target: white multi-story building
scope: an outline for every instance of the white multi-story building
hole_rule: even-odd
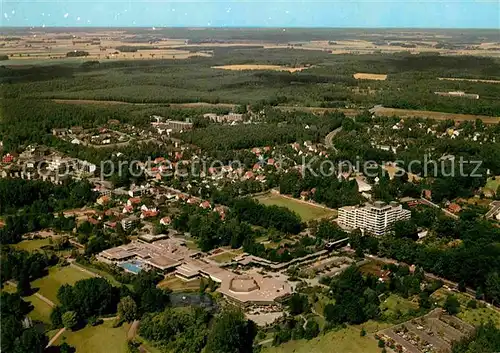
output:
[[[352,229],[360,229],[375,235],[383,235],[389,230],[396,221],[410,219],[411,215],[411,211],[403,209],[401,205],[395,202],[392,202],[388,205],[380,201],[378,201],[372,204],[368,204],[363,207],[347,206],[339,209],[338,223],[342,226]]]

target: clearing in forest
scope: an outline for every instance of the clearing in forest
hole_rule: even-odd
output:
[[[477,82],[486,83],[491,83],[500,84],[500,80],[481,79],[477,79],[459,78],[445,78],[439,77],[438,80],[457,81]]]
[[[354,78],[360,80],[386,80],[387,78],[387,74],[381,74],[363,73],[357,73],[353,75]]]
[[[307,67],[295,67],[295,68],[276,65],[252,64],[243,64],[239,65],[232,65],[214,66],[211,68],[215,69],[219,69],[236,71],[253,70],[264,70],[281,71],[296,72],[301,71],[307,69]]]
[[[304,201],[281,195],[269,193],[264,195],[258,196],[256,199],[261,203],[265,205],[274,205],[278,206],[285,207],[298,214],[302,220],[306,222],[315,219],[336,216],[337,214],[336,210],[332,209],[319,205],[315,205],[311,203]]]

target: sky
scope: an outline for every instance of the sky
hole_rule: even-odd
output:
[[[500,1],[496,0],[333,0],[288,0],[235,0],[231,1],[221,0],[72,0],[1,0],[1,26],[68,27],[90,26],[101,27],[311,27],[420,28],[487,28],[500,29]]]

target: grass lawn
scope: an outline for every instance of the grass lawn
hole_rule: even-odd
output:
[[[372,334],[373,334],[379,331],[390,327],[394,325],[392,323],[375,321],[373,320],[368,320],[368,321],[360,325],[352,326],[360,330],[364,328],[367,333],[367,335]]]
[[[125,324],[117,328],[112,328],[113,320],[107,321],[100,325],[92,327],[86,327],[75,332],[65,331],[59,338],[55,344],[61,344],[63,341],[63,336],[68,344],[76,348],[76,352],[81,353],[127,353],[127,334],[130,324]]]
[[[52,307],[42,300],[37,297],[33,295],[31,296],[22,298],[26,301],[30,301],[35,308],[27,315],[34,321],[40,321],[47,324],[51,324],[50,315],[52,311]]]
[[[154,346],[148,341],[140,336],[137,336],[133,339],[136,341],[140,342],[142,347],[148,352],[151,353],[162,353],[159,348],[157,348]]]
[[[15,248],[19,250],[32,251],[37,250],[43,247],[44,246],[50,245],[50,238],[44,238],[42,239],[24,240],[14,245]]]
[[[453,293],[457,298],[461,304],[460,311],[456,316],[464,321],[475,326],[491,321],[498,327],[500,327],[500,312],[496,311],[495,309],[489,308],[477,301],[477,309],[468,308],[467,303],[473,299],[464,294],[460,293],[450,292],[442,288],[432,294],[432,298],[436,300],[439,305],[443,305],[447,295]]]
[[[50,316],[51,310],[52,312],[52,307],[34,295],[30,295],[32,296],[27,296],[22,298],[24,301],[29,302],[34,306],[33,310],[28,313],[28,316],[34,321],[40,321],[47,324],[51,324]],[[16,287],[7,283],[2,289],[3,292],[12,293],[16,293]]]
[[[324,311],[324,307],[329,304],[335,304],[335,300],[333,299],[331,299],[326,296],[322,294],[318,294],[318,301],[313,304],[315,312],[319,314],[323,315]]]
[[[418,304],[412,302],[408,299],[403,298],[395,294],[391,294],[389,297],[380,304],[381,311],[385,314],[395,314],[399,310],[403,314],[407,313],[411,309],[418,309]]]
[[[311,220],[320,218],[336,216],[337,212],[336,210],[328,209],[310,204],[297,200],[290,199],[277,194],[273,194],[269,193],[264,195],[258,196],[256,199],[261,203],[265,205],[273,205],[285,207],[296,213],[300,216],[302,220],[306,222]]]
[[[492,192],[496,192],[498,187],[500,186],[500,176],[495,176],[497,177],[488,178],[487,183],[486,181],[485,189],[488,189],[492,191]]]
[[[359,270],[365,275],[371,274],[375,276],[380,276],[381,271],[384,263],[380,261],[377,261],[373,260],[369,262],[360,266]]]
[[[105,271],[91,266],[84,265],[80,263],[74,263],[74,265],[88,270],[89,271],[104,278],[110,282],[113,286],[118,287],[122,286],[122,283],[118,282],[113,276],[113,275],[108,272]],[[133,287],[130,285],[126,285],[130,288]]]
[[[200,249],[195,241],[191,240],[186,240],[185,243],[187,248],[191,250],[197,251],[201,250]]]
[[[58,303],[57,296],[57,292],[60,287],[64,284],[70,284],[72,285],[79,280],[86,279],[92,277],[90,275],[71,266],[67,266],[63,267],[53,267],[49,269],[49,274],[46,276],[36,280],[31,283],[32,288],[39,288],[39,293],[49,299],[55,303]]]
[[[179,278],[175,277],[170,277],[165,279],[158,283],[158,287],[163,288],[168,288],[175,292],[195,291],[199,291],[200,287],[200,279],[195,279],[187,282]]]
[[[222,263],[229,262],[239,255],[231,251],[227,251],[220,254],[215,255],[211,257],[210,258],[210,259],[219,263]]]
[[[287,342],[277,347],[272,347],[261,350],[264,353],[287,353],[291,352],[298,353],[375,353],[380,353],[380,349],[377,345],[377,341],[369,335],[362,337],[360,335],[360,330],[353,327],[348,327],[335,332],[329,332],[311,340],[300,340]]]

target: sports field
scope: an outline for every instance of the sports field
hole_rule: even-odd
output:
[[[285,207],[296,213],[300,216],[302,220],[306,222],[315,219],[323,218],[328,217],[337,217],[337,211],[320,206],[315,205],[307,202],[290,198],[277,194],[270,194],[261,195],[256,198],[259,202],[265,205],[274,205],[278,206]]]
[[[57,292],[60,287],[64,284],[69,284],[73,285],[75,283],[79,280],[86,279],[91,277],[88,273],[81,271],[77,269],[72,266],[66,266],[64,267],[53,267],[49,269],[49,274],[32,282],[32,288],[39,288],[39,293],[47,298],[57,304],[58,303],[57,296]]]
[[[42,248],[43,246],[50,245],[50,238],[44,238],[42,239],[24,240],[14,245],[15,248],[21,250],[29,251],[33,251]]]
[[[335,332],[330,332],[308,341],[303,339],[301,340],[291,341],[276,347],[270,347],[262,350],[263,353],[286,353],[290,352],[299,353],[362,353],[380,353],[380,348],[378,348],[377,343],[373,336],[368,334],[362,338],[360,335],[360,330],[350,326]]]
[[[127,353],[127,333],[130,327],[130,324],[123,324],[121,327],[113,328],[113,320],[109,321],[105,321],[103,324],[96,326],[89,326],[74,332],[67,330],[59,337],[55,344],[58,345],[63,342],[63,337],[68,344],[76,348],[76,352],[81,353]]]

